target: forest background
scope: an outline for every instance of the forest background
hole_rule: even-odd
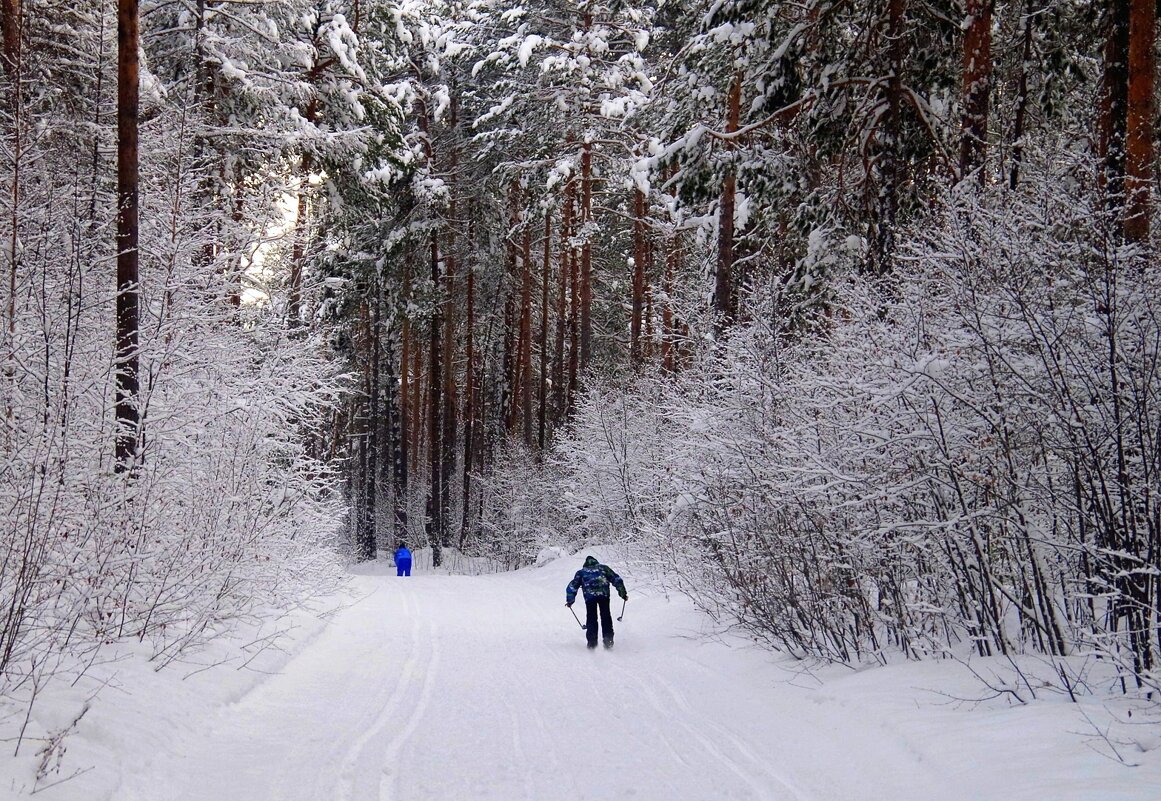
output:
[[[1042,655],[1068,694],[1114,689],[1154,700],[1161,687],[1161,415],[1156,244],[1156,3],[1152,0],[806,0],[802,2],[376,2],[365,0],[1,0],[0,239],[4,275],[0,583],[0,693],[24,711],[51,678],[76,678],[118,642],[138,641],[160,666],[244,620],[272,615],[342,580],[344,560],[368,560],[402,542],[431,549],[436,566],[461,553],[519,567],[547,546],[618,542],[719,619],[798,657],[858,664],[961,655]]]

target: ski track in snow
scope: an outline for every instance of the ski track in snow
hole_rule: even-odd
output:
[[[484,577],[360,575],[353,579],[363,598],[341,611],[283,667],[236,701],[192,723],[179,751],[160,751],[123,780],[109,801],[546,801],[559,798],[637,801],[855,801],[992,798],[966,789],[942,754],[873,715],[826,694],[788,685],[768,656],[682,635],[698,617],[636,590],[625,622],[618,625],[615,650],[586,652],[583,635],[562,605],[563,588],[576,566],[565,560],[539,569]]]

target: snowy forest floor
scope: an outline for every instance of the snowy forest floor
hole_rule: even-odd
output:
[[[950,662],[907,663],[857,672],[832,666],[811,671],[768,651],[705,633],[705,620],[689,604],[626,577],[631,596],[613,651],[586,651],[583,635],[563,605],[563,589],[584,554],[512,573],[470,577],[423,574],[398,580],[381,561],[352,577],[353,596],[326,615],[303,616],[285,651],[266,650],[246,666],[179,664],[157,673],[133,658],[97,667],[89,676],[103,687],[68,738],[61,768],[43,779],[34,799],[106,801],[439,801],[580,799],[814,801],[991,801],[1154,801],[1161,796],[1161,724],[1139,714],[1100,737],[1097,731],[1128,712],[1109,697],[1073,704],[1051,694],[1022,707],[1002,697],[974,703],[989,693],[963,666]],[[48,692],[35,709],[30,731],[50,732],[68,725],[94,686]],[[33,788],[37,741],[0,766],[0,797],[24,798]],[[1114,760],[1111,747],[1135,768]],[[987,672],[986,659],[972,665]]]

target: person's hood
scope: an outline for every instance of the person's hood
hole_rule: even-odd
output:
[[[597,567],[600,565],[599,561],[593,556],[590,555],[585,558],[584,567],[588,568],[592,568]]]

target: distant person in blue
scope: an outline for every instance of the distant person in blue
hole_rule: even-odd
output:
[[[400,543],[394,555],[394,560],[397,570],[397,577],[410,576],[412,563],[412,554],[404,543]]]
[[[602,564],[594,557],[589,555],[566,588],[566,606],[571,607],[575,599],[578,589],[582,589],[586,606],[586,623],[585,627],[588,649],[596,648],[598,637],[598,611],[603,642],[605,649],[613,648],[614,634],[610,609],[610,585],[616,588],[620,598],[627,600],[627,592],[622,578],[606,565]]]

